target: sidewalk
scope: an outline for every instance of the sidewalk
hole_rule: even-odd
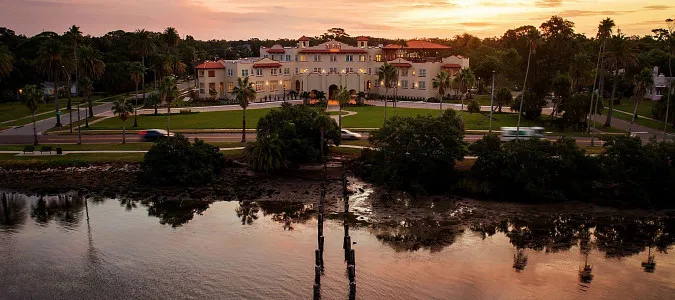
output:
[[[76,151],[63,151],[62,155],[71,154],[87,154],[118,153],[147,153],[147,150],[80,150]],[[44,156],[53,156],[58,155],[55,150],[50,153],[42,153],[38,151],[31,153],[25,153],[22,151],[0,151],[0,154],[16,154],[16,156],[24,156],[29,157],[33,156],[37,157]],[[220,151],[226,151],[243,150],[245,147],[232,147],[228,148],[219,148]]]
[[[612,127],[620,129],[626,131],[630,131],[634,134],[639,135],[642,139],[646,139],[655,136],[659,139],[663,140],[663,131],[643,126],[636,123],[632,124],[632,126],[630,122],[616,118],[612,118]],[[607,118],[606,114],[601,115],[595,115],[594,119],[596,123],[595,128],[599,129],[601,130]],[[669,138],[675,138],[675,135],[671,133],[667,133]]]

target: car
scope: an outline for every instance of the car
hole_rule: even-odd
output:
[[[138,131],[138,135],[141,136],[142,140],[145,141],[156,141],[158,138],[163,137],[170,136],[174,136],[174,133],[169,133],[165,130],[159,129],[150,129],[146,130]]]
[[[544,127],[520,127],[520,130],[518,132],[517,127],[501,127],[501,141],[508,141],[515,140],[517,136],[522,139],[539,139],[544,138]]]
[[[352,132],[348,130],[344,129],[342,129],[341,132],[341,139],[346,140],[357,140],[361,138],[362,137],[361,134]]]

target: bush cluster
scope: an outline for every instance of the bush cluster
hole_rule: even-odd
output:
[[[177,134],[176,136],[163,138],[158,139],[151,148],[145,155],[141,167],[140,176],[142,181],[149,184],[166,185],[197,185],[207,183],[213,180],[219,174],[224,164],[224,158],[217,147],[207,144],[203,140],[195,139],[193,144],[184,136]]]

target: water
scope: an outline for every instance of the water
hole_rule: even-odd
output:
[[[44,198],[15,195],[3,202],[0,227],[0,299],[312,299],[314,251],[317,247],[315,210],[309,205],[268,202],[168,202],[142,203],[128,200],[110,199]],[[665,252],[671,247],[675,225],[672,219],[653,218],[600,220],[548,219],[533,221],[511,220],[497,224],[460,225],[455,223],[420,220],[375,224],[356,222],[356,216],[350,216],[354,222],[350,229],[356,255],[357,299],[402,299],[513,298],[566,299],[574,298],[629,299],[666,299],[675,294],[675,256]],[[349,289],[342,245],[344,232],[341,222],[334,216],[325,223],[325,275],[321,277],[322,299],[347,299]],[[579,277],[586,262],[592,267],[592,279]]]

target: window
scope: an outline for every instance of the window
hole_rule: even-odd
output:
[[[257,92],[263,91],[264,86],[264,82],[262,81],[256,81],[255,87]]]
[[[228,70],[227,68],[227,76],[232,77],[233,75],[233,69],[229,68]]]
[[[242,70],[241,72],[241,76],[243,77],[247,77],[249,76],[249,72],[246,68],[246,70]]]
[[[366,56],[364,55],[359,55],[359,61],[361,62],[365,62],[366,60]]]
[[[289,80],[284,80],[284,89],[286,90],[290,90],[291,86],[291,81]]]
[[[321,56],[317,54],[314,54],[313,57],[313,62],[320,62],[321,60]]]
[[[284,68],[284,75],[289,75],[290,73],[290,68]]]
[[[372,74],[372,68],[368,68],[368,73],[369,75]]]
[[[215,77],[215,70],[208,70],[208,77]]]
[[[268,55],[266,54],[265,53],[264,58],[268,58]]]
[[[224,90],[224,82],[219,82],[219,86],[218,90],[220,94],[223,94]]]
[[[215,82],[211,82],[210,84],[209,82],[209,92],[212,96],[213,95],[217,94],[216,89]]]
[[[381,54],[377,54],[376,57],[376,62],[380,62],[382,61],[382,57]]]
[[[418,76],[421,77],[426,77],[426,69],[419,69],[419,73]],[[421,86],[420,87],[421,89]]]
[[[423,90],[426,88],[425,81],[419,81],[418,85],[418,89]]]
[[[204,89],[205,85],[204,83],[200,83],[199,85],[200,91],[199,89],[200,94],[205,94],[205,90]]]
[[[230,93],[232,93],[233,92],[234,84],[233,82],[228,82],[227,88],[227,92]]]
[[[307,57],[304,55],[300,55],[299,57],[299,61],[304,62],[308,61],[307,60]]]
[[[401,86],[403,89],[407,89],[408,87],[408,81],[406,80],[402,80],[401,82]]]
[[[205,74],[204,70],[199,70],[199,77],[204,77],[204,72]]]
[[[295,68],[295,73],[296,75],[299,74],[299,68]]]
[[[272,92],[276,89],[277,82],[276,81],[272,81],[269,86],[270,86],[270,87],[269,91]]]
[[[321,73],[321,68],[313,68],[313,72],[317,73]]]
[[[354,71],[353,67],[350,67],[346,68],[346,73],[354,73]]]
[[[261,68],[257,68],[256,70],[255,68],[256,76],[263,76],[263,69]]]
[[[270,70],[270,74],[276,76],[277,74],[277,72],[278,70],[274,68]]]
[[[345,56],[345,61],[348,62],[353,62],[353,55],[350,54]]]
[[[404,68],[400,69],[400,75],[403,77],[407,77],[408,75],[408,70],[407,68]]]
[[[333,67],[329,68],[329,73],[338,73],[337,68]]]
[[[286,61],[289,61],[290,63],[291,59],[291,55],[287,54],[286,57]]]

